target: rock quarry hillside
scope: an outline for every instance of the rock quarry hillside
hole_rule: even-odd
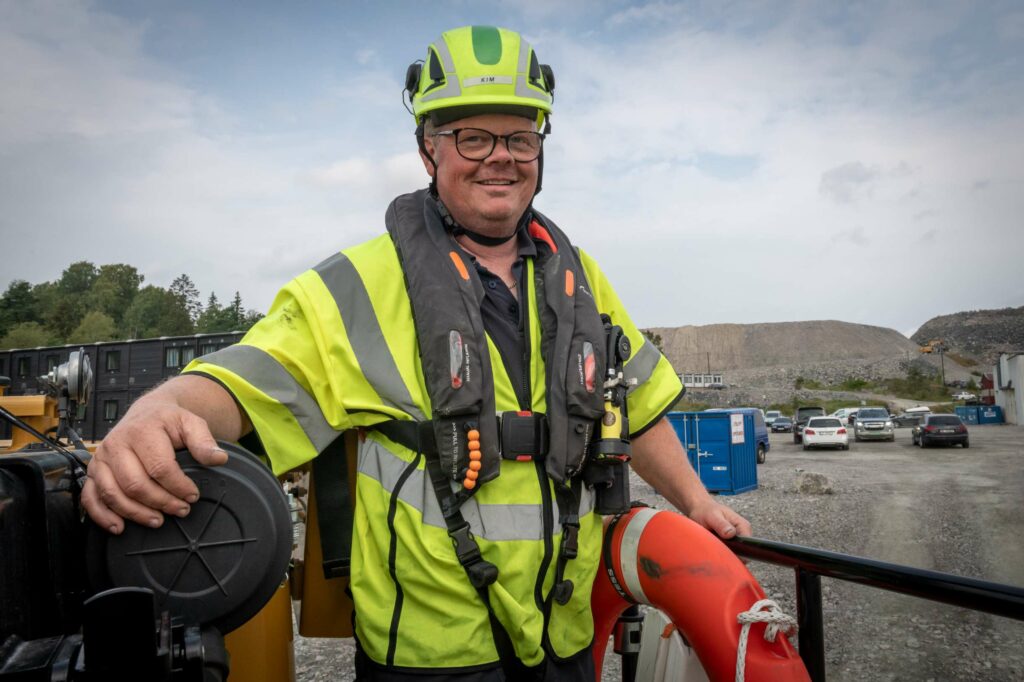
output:
[[[679,372],[704,372],[709,368],[716,372],[732,370],[794,365],[833,360],[862,360],[886,357],[917,357],[919,350],[918,345],[895,330],[881,327],[830,320],[818,321],[747,324],[721,324],[667,328],[654,328],[648,331],[661,335],[664,353]]]
[[[950,353],[976,360],[983,366],[990,366],[1003,350],[1024,350],[1024,306],[1021,307],[961,312],[933,318],[920,327],[911,339],[917,344],[923,345],[935,339],[943,339]]]
[[[714,403],[726,400],[739,404],[783,401],[792,398],[797,379],[811,380],[826,386],[837,386],[850,379],[873,381],[904,376],[912,365],[923,372],[939,376],[941,359],[936,355],[922,355],[918,344],[893,329],[831,320],[818,321],[747,324],[720,324],[671,328],[652,328],[646,331],[660,336],[662,348],[678,373],[713,371],[722,374],[730,395],[703,395]],[[970,380],[970,370],[946,358],[945,369],[946,380]],[[706,391],[705,394],[717,394],[722,392]]]

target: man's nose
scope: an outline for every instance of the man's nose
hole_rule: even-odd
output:
[[[498,138],[492,152],[485,160],[485,161],[494,163],[513,162],[514,160],[508,148],[508,138]]]

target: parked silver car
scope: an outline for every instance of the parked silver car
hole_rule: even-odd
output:
[[[894,441],[894,423],[888,411],[884,408],[862,407],[858,412],[854,427],[855,441],[870,440],[883,440]]]

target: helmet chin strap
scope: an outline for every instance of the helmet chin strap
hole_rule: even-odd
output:
[[[441,199],[434,195],[439,212],[444,223],[450,230],[453,236],[465,235],[471,240],[478,244],[485,246],[498,246],[505,243],[514,238],[521,227],[529,222],[529,218],[532,214],[531,210],[532,204],[528,207],[511,233],[506,236],[494,237],[482,234],[467,228],[454,219],[449,212]]]
[[[460,224],[450,213],[439,197],[436,186],[437,164],[426,148],[424,140],[424,126],[422,122],[417,126],[415,133],[419,149],[424,156],[429,160],[434,169],[429,187],[430,193],[437,203],[438,209],[444,223],[451,231],[454,236],[465,235],[471,240],[484,246],[498,246],[507,242],[515,236],[521,227],[527,224],[532,213],[532,201],[527,207],[523,215],[517,222],[516,228],[507,236],[493,237],[471,230]],[[538,177],[535,195],[540,192],[543,167],[543,153],[542,151],[538,161]]]

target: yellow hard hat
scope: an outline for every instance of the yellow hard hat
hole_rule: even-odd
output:
[[[509,113],[535,119],[539,130],[543,129],[551,113],[554,88],[554,76],[550,67],[540,63],[530,44],[514,31],[490,26],[467,26],[447,31],[430,45],[424,63],[416,62],[408,68],[405,83],[414,116],[419,126],[427,115],[437,125],[483,113]]]

